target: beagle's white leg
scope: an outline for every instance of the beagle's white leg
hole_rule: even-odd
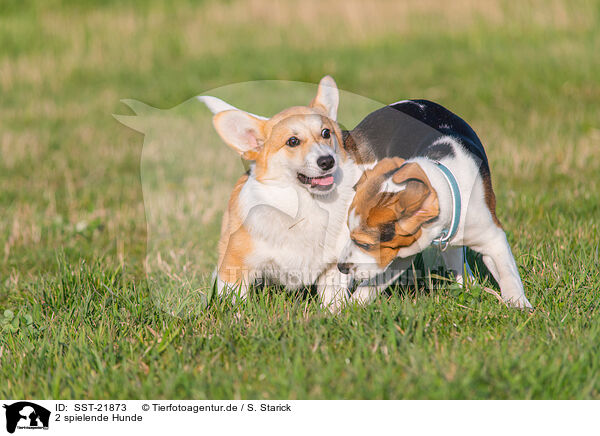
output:
[[[448,247],[445,251],[441,252],[442,257],[444,261],[446,269],[452,274],[453,274],[455,279],[458,283],[463,284],[464,282],[464,269],[465,267],[464,250],[462,246]]]
[[[500,286],[502,298],[509,304],[515,307],[522,308],[530,308],[532,307],[525,295],[520,275],[505,234],[500,228],[496,228],[496,230],[484,244],[476,249],[482,253],[484,262]]]
[[[424,267],[425,277],[429,277],[432,273],[435,274],[440,275],[443,268],[448,268],[446,259],[442,256],[442,252],[438,248],[433,246],[429,246],[422,251],[421,255]],[[450,246],[448,249],[451,250]]]
[[[340,273],[336,266],[338,265],[334,264],[320,275],[317,281],[317,291],[322,307],[329,309],[333,313],[339,311],[346,303],[348,299],[348,290],[351,279],[348,275]]]
[[[483,261],[486,266],[491,274],[498,283],[499,277],[499,273],[491,257],[483,254],[482,259]]]

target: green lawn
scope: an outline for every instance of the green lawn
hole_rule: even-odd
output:
[[[600,3],[596,1],[534,1],[382,2],[372,6],[353,0],[311,0],[297,4],[262,0],[215,2],[130,1],[6,0],[0,8],[0,397],[15,398],[443,398],[600,398],[600,50]],[[240,307],[213,300],[206,305],[207,274],[214,263],[219,223],[231,187],[243,170],[238,158],[216,139],[207,112],[189,98],[232,83],[273,79],[316,83],[325,74],[332,74],[341,89],[385,103],[407,98],[426,98],[439,102],[470,122],[487,147],[500,218],[506,228],[534,313],[508,309],[488,293],[440,285],[430,292],[422,286],[400,288],[366,308],[350,307],[335,317],[321,310],[312,296],[271,291],[256,295]],[[131,97],[179,117],[169,125],[190,144],[206,147],[197,154],[190,147],[161,156],[183,163],[186,171],[157,180],[150,139],[118,123],[111,114],[133,114],[120,100]],[[235,96],[231,100],[251,111],[269,113],[300,102],[298,96],[282,93],[254,102],[252,94]],[[178,276],[179,268],[199,282],[163,305],[155,293],[174,285],[155,281],[157,272]],[[158,185],[174,203],[160,209],[161,196],[147,196]],[[157,242],[152,229],[164,220],[168,241]],[[177,202],[182,186],[193,194]]]

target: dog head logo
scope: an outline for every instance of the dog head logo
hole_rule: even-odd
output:
[[[23,402],[17,402],[10,405],[4,405],[6,416],[6,428],[9,433],[14,433],[17,428],[22,429],[48,429],[51,412],[43,407],[31,402],[21,401]]]

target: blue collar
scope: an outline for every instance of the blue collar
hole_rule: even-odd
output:
[[[441,233],[439,237],[432,242],[432,245],[437,246],[443,251],[448,247],[450,241],[456,234],[459,225],[461,213],[461,200],[459,187],[455,177],[449,169],[439,162],[435,161],[434,162],[441,171],[448,183],[451,193],[453,201],[453,216],[449,230],[446,227]]]

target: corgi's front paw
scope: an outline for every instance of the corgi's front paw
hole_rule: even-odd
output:
[[[336,314],[347,304],[348,300],[348,294],[347,290],[343,289],[326,289],[320,297],[321,307],[329,310],[332,314]]]
[[[217,277],[216,286],[216,293],[218,298],[222,299],[227,298],[231,298],[231,302],[234,303],[245,300],[247,296],[248,286],[244,283],[238,283],[234,284],[223,281]]]
[[[379,293],[377,286],[363,285],[365,286],[358,286],[354,291],[350,299],[351,302],[354,302],[360,305],[366,305],[372,302],[376,298]]]

